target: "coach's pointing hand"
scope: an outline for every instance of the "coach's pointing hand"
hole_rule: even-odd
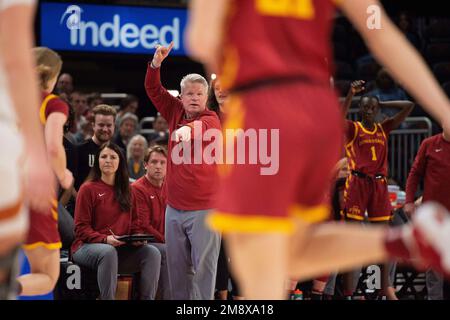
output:
[[[182,127],[176,130],[175,133],[176,142],[183,141],[183,142],[187,142],[191,140],[191,127],[187,126],[182,126]]]
[[[169,54],[174,45],[173,40],[169,45],[168,47],[163,46],[159,45],[156,46],[156,50],[153,57],[152,63],[152,67],[157,68],[159,68],[160,67],[162,62]]]

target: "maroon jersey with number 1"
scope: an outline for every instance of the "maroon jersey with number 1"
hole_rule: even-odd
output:
[[[365,129],[360,122],[355,122],[347,120],[347,126],[346,135],[347,139],[346,150],[346,154],[349,160],[350,169],[358,171],[368,175],[372,175],[381,174],[385,176],[387,175],[388,165],[387,161],[388,141],[388,136],[391,130],[391,128],[388,122],[384,124],[377,123],[372,131]]]
[[[346,137],[347,141],[346,148],[346,155],[349,161],[349,166],[351,171],[357,171],[353,174],[350,174],[346,181],[344,195],[344,209],[342,213],[347,219],[363,221],[366,210],[368,214],[368,220],[372,222],[382,222],[387,221],[391,218],[392,208],[390,203],[387,185],[388,164],[387,160],[388,146],[388,135],[392,128],[391,121],[387,121],[382,123],[376,123],[373,130],[368,130],[359,122],[347,121]]]

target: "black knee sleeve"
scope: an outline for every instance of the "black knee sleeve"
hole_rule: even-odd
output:
[[[16,279],[19,273],[20,268],[18,256],[19,252],[19,247],[16,247],[6,254],[0,256],[0,271],[4,276],[0,282],[0,300],[14,300],[21,291],[20,284]]]

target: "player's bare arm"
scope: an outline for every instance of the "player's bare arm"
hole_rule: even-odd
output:
[[[381,64],[386,67],[394,78],[399,82],[403,84],[405,88],[434,118],[440,122],[446,132],[450,134],[450,102],[420,55],[392,22],[377,0],[343,0],[340,6],[344,13],[351,21],[362,36],[370,50]],[[380,20],[381,24],[381,29],[369,29],[367,26],[367,8],[372,5],[379,6],[381,16]],[[400,56],[398,52],[402,53]]]
[[[365,82],[364,80],[356,80],[352,82],[349,90],[342,107],[342,113],[343,111],[344,120],[347,116],[349,110],[351,106],[352,100],[355,94],[357,94],[365,90],[364,86]]]
[[[39,106],[38,82],[34,67],[33,57],[31,51],[33,44],[32,17],[34,13],[34,7],[24,4],[11,6],[0,13],[0,52],[3,62],[7,80],[9,84],[11,98],[20,124],[20,128],[24,138],[27,155],[26,159],[28,172],[26,174],[25,194],[31,208],[41,212],[48,212],[51,207],[50,200],[54,192],[54,178],[48,162],[45,150],[44,137],[37,113],[30,112],[30,110],[37,110]],[[47,188],[37,188],[36,185],[45,185]]]
[[[397,128],[406,118],[411,112],[413,109],[415,104],[413,102],[409,101],[385,101],[379,103],[381,109],[382,108],[397,108],[401,110],[394,116],[390,118],[384,120],[382,124],[385,125],[389,123],[390,127],[393,129]]]
[[[68,117],[64,114],[59,112],[56,112],[49,115],[45,127],[45,134],[47,149],[48,157],[54,172],[57,177],[59,182],[64,189],[68,189],[72,185],[73,181],[73,177],[71,172],[66,168],[66,154],[62,143],[63,137],[63,127]]]
[[[213,1],[207,0],[191,0],[189,10],[189,24],[186,33],[186,45],[191,57],[205,64],[210,71],[217,72],[218,59],[223,39],[223,27],[227,11],[229,0],[217,0]]]

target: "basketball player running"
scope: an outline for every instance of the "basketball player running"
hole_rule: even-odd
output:
[[[31,273],[20,276],[18,280],[20,286],[19,295],[41,295],[52,291],[59,277],[59,263],[61,243],[57,222],[58,218],[56,192],[49,201],[53,206],[47,213],[34,210],[30,210],[30,228],[23,247],[30,264]],[[66,156],[63,144],[63,128],[68,116],[69,108],[64,101],[51,93],[55,85],[62,66],[62,61],[58,54],[52,50],[44,47],[33,48],[33,53],[35,57],[37,71],[42,92],[42,101],[40,109],[32,110],[40,115],[40,119],[44,129],[48,158],[57,179],[62,188],[67,189],[73,184],[73,174],[66,168]]]
[[[237,278],[242,287],[243,295],[250,299],[284,299],[284,280],[288,278],[304,279],[356,266],[384,261],[393,256],[415,257],[419,264],[432,264],[436,269],[450,271],[450,250],[441,244],[450,240],[444,228],[449,228],[450,222],[443,208],[432,205],[422,207],[414,218],[413,224],[403,229],[392,230],[381,227],[363,228],[359,226],[334,224],[312,225],[327,216],[329,211],[323,196],[328,188],[329,175],[341,152],[342,121],[336,98],[329,86],[330,75],[325,60],[331,61],[330,36],[334,5],[330,0],[302,1],[245,0],[229,1],[193,0],[191,4],[190,19],[187,41],[192,56],[205,63],[210,71],[218,71],[222,84],[231,91],[224,128],[279,129],[279,172],[275,175],[262,176],[256,165],[231,165],[224,170],[217,209],[209,218],[210,226],[224,233]],[[389,19],[377,0],[344,0],[339,2],[340,7],[361,34],[376,57],[442,125],[445,131],[450,132],[450,103],[418,54]],[[380,8],[381,29],[368,29],[366,9],[372,5]]]
[[[46,155],[43,135],[37,113],[30,112],[30,108],[39,108],[38,88],[31,51],[33,44],[33,29],[34,1],[28,0],[0,0],[0,135],[1,139],[0,166],[0,299],[14,299],[17,293],[16,276],[18,271],[17,256],[18,248],[26,233],[28,224],[28,213],[25,205],[28,204],[33,210],[46,211],[50,209],[50,199],[54,191],[53,185],[54,179]],[[26,149],[26,159],[22,154]],[[22,180],[25,175],[27,180]]]

